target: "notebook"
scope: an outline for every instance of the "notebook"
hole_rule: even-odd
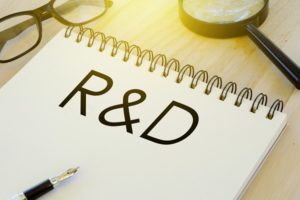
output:
[[[280,136],[287,122],[287,116],[282,112],[283,102],[279,100],[267,103],[267,96],[263,94],[254,96],[250,88],[238,89],[234,82],[224,83],[219,76],[209,76],[207,71],[196,72],[194,66],[181,64],[177,59],[168,59],[162,54],[155,55],[151,50],[143,50],[139,47],[88,28],[69,27],[59,33],[10,81],[0,89],[0,148],[1,168],[0,199],[6,199],[13,194],[25,190],[42,180],[72,167],[80,166],[80,172],[60,188],[46,195],[43,199],[68,200],[96,199],[115,200],[124,199],[141,200],[183,200],[226,200],[239,199],[255,175]]]

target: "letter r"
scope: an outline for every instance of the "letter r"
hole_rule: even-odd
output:
[[[86,75],[86,76],[75,88],[63,101],[59,106],[62,107],[64,107],[79,91],[80,95],[81,108],[80,111],[81,115],[86,116],[86,96],[88,95],[95,96],[99,96],[106,93],[107,92],[111,89],[113,84],[113,80],[108,76],[99,72],[92,70]],[[106,81],[107,84],[105,88],[99,91],[93,91],[86,88],[84,88],[84,85],[94,76],[95,76],[102,79]]]

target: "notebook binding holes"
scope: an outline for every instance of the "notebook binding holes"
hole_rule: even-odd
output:
[[[198,85],[200,80],[205,83],[208,83],[208,72],[204,70],[201,70],[197,72],[194,76],[192,80],[191,86],[189,86],[193,89],[195,89]]]
[[[195,70],[194,66],[190,65],[186,65],[180,69],[178,74],[176,80],[177,83],[181,83],[183,80],[186,74],[190,77],[194,77]]]
[[[80,31],[78,35],[77,34],[76,42],[79,43],[82,41],[84,35],[89,34],[88,37],[89,35],[89,40],[94,37],[94,32],[93,30],[89,28],[84,28],[86,29],[80,29]]]
[[[229,92],[233,94],[236,94],[237,92],[237,84],[234,82],[230,82],[225,85],[219,98],[221,101],[225,101],[227,97]]]
[[[240,107],[242,103],[245,98],[251,101],[252,99],[253,93],[251,88],[243,88],[239,93],[237,97],[235,102],[235,106]]]
[[[271,120],[273,119],[276,111],[281,112],[283,111],[284,106],[284,102],[281,100],[276,100],[272,105],[269,110],[268,115],[267,113],[267,118]]]
[[[166,56],[162,54],[159,54],[155,56],[154,57],[151,62],[149,69],[150,72],[154,72],[156,69],[156,67],[159,61],[160,61],[160,65],[164,67],[166,67],[167,61],[167,60]]]
[[[119,50],[122,45],[124,46],[124,54],[123,61],[126,62],[128,61],[129,57],[129,43],[126,41],[120,41],[118,42],[117,43],[116,47],[113,51],[112,54],[113,57],[117,55]]]
[[[268,101],[268,99],[266,95],[262,93],[260,93],[255,99],[253,102],[253,103],[250,110],[252,113],[256,113],[256,112],[258,109],[260,105],[266,106]]]
[[[171,69],[172,69],[176,72],[179,73],[180,69],[180,63],[177,59],[173,58],[169,60],[164,68],[163,75],[164,77],[168,77]]]
[[[206,87],[205,92],[206,95],[210,95],[214,86],[221,89],[222,87],[222,78],[219,78],[221,77],[215,75],[215,76],[212,77],[208,82]]]
[[[83,27],[81,26],[68,26],[66,30],[64,36],[66,37],[64,38],[68,38],[73,34],[71,33],[75,30],[73,29],[79,29],[78,32],[78,34],[82,31]]]
[[[218,76],[209,77],[207,71],[201,70],[195,73],[195,67],[191,65],[186,65],[182,67],[180,63],[177,59],[173,58],[168,60],[165,54],[157,54],[156,56],[152,50],[142,50],[138,45],[131,45],[126,41],[118,41],[115,37],[107,36],[101,32],[96,32],[90,28],[85,28],[82,26],[68,26],[65,32],[65,37],[69,38],[75,30],[78,30],[76,41],[78,43],[82,42],[83,36],[88,37],[89,39],[87,46],[91,47],[95,44],[95,40],[100,39],[100,44],[99,51],[104,52],[109,42],[112,47],[111,56],[114,57],[121,52],[118,51],[122,48],[123,52],[124,52],[123,61],[127,62],[133,53],[137,57],[135,65],[139,67],[145,62],[146,58],[150,64],[148,70],[152,72],[156,71],[158,64],[164,68],[162,75],[164,77],[168,77],[172,68],[177,74],[176,82],[180,84],[186,76],[186,75],[192,78],[190,86],[193,90],[199,85],[199,81],[207,84],[204,92],[206,95],[210,95],[214,87],[222,89],[222,90],[218,100],[225,101],[229,93],[237,95],[234,104],[237,108],[242,105],[244,99],[252,100],[253,92],[251,88],[243,88],[238,94],[237,93],[237,84],[234,82],[229,82],[222,88],[223,82],[222,78]],[[267,106],[268,99],[267,95],[261,93],[255,97],[249,112],[256,113],[260,106]],[[282,112],[285,104],[280,100],[276,100],[272,105],[269,110],[266,118],[270,120],[274,118],[276,112]]]
[[[129,44],[129,47],[128,54],[125,54],[124,59],[123,58],[124,62],[126,62],[130,59],[130,55],[134,52],[135,49],[136,51],[136,56],[139,57],[141,56],[142,52],[140,47],[136,45],[132,45],[130,46]],[[137,62],[136,60],[136,66],[137,64],[138,60]]]
[[[143,50],[141,53],[141,55],[137,57],[137,59],[136,66],[139,67],[141,66],[146,56],[148,56],[148,61],[152,63],[154,56],[154,54],[152,50]]]

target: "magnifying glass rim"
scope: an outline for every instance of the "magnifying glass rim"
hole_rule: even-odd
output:
[[[264,0],[264,5],[257,13],[250,17],[240,21],[234,22],[228,22],[223,23],[209,22],[195,18],[187,12],[186,11],[183,6],[183,1],[185,0],[179,0],[179,11],[180,17],[184,25],[191,30],[195,32],[205,36],[219,38],[223,38],[234,37],[247,34],[246,33],[245,26],[249,24],[252,24],[256,26],[260,26],[266,19],[268,15],[269,9],[269,0]]]

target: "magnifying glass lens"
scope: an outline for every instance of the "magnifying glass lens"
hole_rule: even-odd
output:
[[[265,0],[183,0],[183,7],[186,12],[193,17],[199,20],[210,23],[216,23],[220,24],[233,23],[248,19],[256,14],[263,8],[265,4]]]

